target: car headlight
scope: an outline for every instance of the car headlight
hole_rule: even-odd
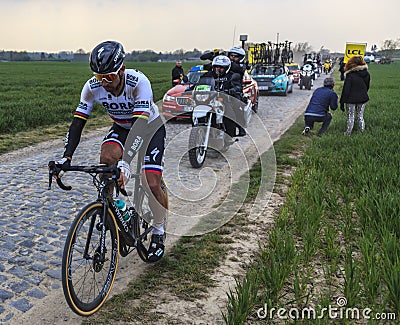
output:
[[[204,94],[198,93],[195,96],[195,100],[199,102],[204,102],[208,100],[210,96],[210,94],[208,93]]]
[[[165,94],[163,98],[163,101],[168,101],[173,102],[177,99],[173,96],[172,96]]]

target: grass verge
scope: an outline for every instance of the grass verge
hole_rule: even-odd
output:
[[[258,256],[250,266],[243,279],[237,281],[237,288],[229,293],[229,302],[224,317],[226,324],[239,324],[256,322],[285,322],[283,317],[307,324],[313,316],[320,317],[315,323],[328,324],[334,320],[326,311],[332,307],[344,313],[338,319],[344,323],[360,322],[379,323],[378,319],[392,321],[400,314],[400,222],[399,177],[396,171],[399,165],[397,153],[400,147],[395,135],[398,131],[397,121],[399,94],[393,88],[400,80],[400,66],[393,63],[390,67],[374,65],[370,66],[371,79],[370,100],[367,105],[365,115],[367,130],[363,133],[355,131],[350,138],[343,135],[345,128],[345,114],[339,111],[334,113],[333,122],[327,134],[320,138],[313,136],[305,150],[301,162],[292,176],[285,203],[269,235],[269,242],[262,247]],[[277,153],[283,142],[290,141],[290,132],[275,145]],[[343,83],[336,82],[339,95]],[[298,135],[302,128],[295,125],[292,130],[297,129]],[[361,313],[367,309],[369,313],[366,317]],[[281,313],[276,315],[280,307]]]

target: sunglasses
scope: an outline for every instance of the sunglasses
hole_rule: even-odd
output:
[[[107,83],[111,83],[118,78],[118,74],[122,66],[121,64],[121,66],[116,72],[112,72],[107,74],[102,74],[94,73],[95,76],[98,81],[101,82],[104,80]]]

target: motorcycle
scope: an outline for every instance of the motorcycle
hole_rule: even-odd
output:
[[[329,63],[324,63],[323,67],[325,75],[326,74],[327,74],[331,72],[331,64]]]
[[[301,69],[300,74],[299,86],[302,91],[303,87],[308,90],[311,90],[312,85],[313,87],[314,72],[311,66],[310,65],[306,65],[302,68],[304,69]]]
[[[197,168],[201,168],[206,160],[207,152],[211,149],[221,152],[225,152],[234,141],[225,131],[224,115],[235,121],[236,117],[231,116],[233,113],[229,106],[232,105],[237,105],[240,101],[220,91],[216,91],[215,79],[211,77],[201,78],[200,83],[195,86],[191,96],[179,97],[177,99],[179,105],[190,107],[192,111],[192,127],[189,137],[188,150],[189,160],[192,167]],[[243,115],[243,121],[239,122],[245,128],[249,122],[252,112],[250,99],[244,106],[240,108]]]

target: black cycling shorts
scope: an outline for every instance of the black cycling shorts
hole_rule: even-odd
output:
[[[146,148],[146,152],[144,156],[144,160],[142,168],[145,172],[150,172],[160,174],[162,174],[163,170],[164,162],[164,156],[166,137],[166,133],[165,126],[162,124],[154,134],[148,143],[147,148],[144,145],[143,148]],[[122,127],[114,123],[113,125],[104,138],[102,144],[102,146],[106,144],[111,144],[118,145],[123,152],[124,148],[124,145],[130,130]]]

